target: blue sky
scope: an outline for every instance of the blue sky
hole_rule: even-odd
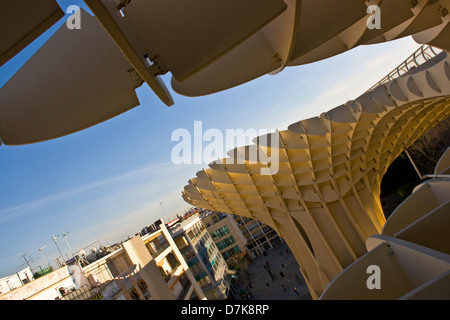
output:
[[[228,129],[286,129],[290,123],[318,115],[360,95],[405,59],[419,46],[410,37],[388,43],[359,47],[341,55],[308,65],[288,68],[276,75],[267,75],[238,87],[212,95],[194,98],[184,97],[172,92],[175,102],[173,107],[166,107],[145,84],[137,90],[140,106],[98,125],[76,133],[50,141],[21,146],[0,146],[0,278],[12,274],[24,268],[22,255],[36,259],[31,263],[36,271],[45,266],[37,249],[46,246],[41,253],[55,266],[54,260],[59,254],[51,237],[59,233],[58,245],[65,256],[71,254],[61,235],[64,231],[69,233],[68,241],[74,252],[98,241],[102,245],[114,243],[138,232],[142,227],[162,218],[167,221],[191,207],[181,199],[181,190],[190,178],[207,163],[200,165],[174,165],[171,160],[171,150],[178,143],[170,140],[173,130],[183,128],[193,132],[194,121],[202,121],[203,129],[216,128],[224,132]],[[4,84],[47,38],[56,30],[55,26],[13,59],[0,68],[0,87]],[[83,1],[58,1],[64,11],[71,3],[85,8]],[[170,74],[162,78],[170,88]]]

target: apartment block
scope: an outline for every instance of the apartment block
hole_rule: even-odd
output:
[[[236,222],[246,241],[246,246],[247,250],[252,258],[254,258],[273,248],[275,246],[283,242],[283,239],[278,235],[276,231],[266,224],[260,221],[251,218],[234,215],[233,216]]]
[[[16,297],[23,299],[41,299],[82,300],[96,299],[115,300],[182,300],[225,299],[229,296],[231,275],[225,260],[210,234],[201,220],[197,210],[181,218],[166,224],[161,221],[158,225],[158,229],[142,236],[138,235],[115,247],[94,261],[79,258],[79,263],[69,265],[13,290],[7,295],[1,295],[0,299],[10,299]],[[237,224],[234,231],[243,251],[243,237],[238,233]],[[224,232],[220,223],[214,235],[216,239],[219,232]],[[222,220],[230,220],[229,216],[219,215]],[[229,245],[223,248],[228,250]]]
[[[231,264],[236,257],[242,256],[242,253],[247,252],[251,259],[252,259],[262,254],[266,251],[283,242],[283,239],[271,227],[260,221],[253,219],[236,215],[207,210],[201,210],[200,215],[202,221],[206,226],[217,246],[228,263]]]
[[[224,213],[206,210],[200,211],[200,217],[203,223],[206,227],[212,238],[228,265],[232,266],[236,258],[243,256],[247,254],[246,245],[247,241],[240,229],[233,215],[231,215]]]
[[[0,300],[57,300],[62,299],[63,296],[85,286],[89,286],[88,280],[85,277],[81,268],[78,264],[65,266],[37,279],[28,282],[5,293],[0,295]]]
[[[201,220],[197,211],[185,217],[180,222],[175,224],[170,227],[170,232],[176,244],[193,274],[196,281],[203,291],[207,299],[218,300],[226,299],[229,294],[231,276],[227,265],[224,258]]]
[[[91,264],[84,268],[87,277],[93,285],[100,285],[112,281],[116,281],[120,290],[120,299],[147,300],[173,300],[204,299],[205,297],[188,266],[181,255],[165,225],[161,222],[160,229],[143,237],[138,235],[123,243],[121,249]]]
[[[33,272],[32,272],[30,267],[28,267],[24,269],[17,272],[13,275],[8,276],[0,279],[0,295],[10,291],[23,285],[33,280],[34,280]]]
[[[117,249],[90,263],[77,263],[62,267],[51,273],[16,288],[0,296],[0,300],[55,300],[96,300],[100,299],[111,300],[171,300],[206,299],[204,294],[166,227],[162,222],[160,229],[143,237],[138,235],[124,242]]]

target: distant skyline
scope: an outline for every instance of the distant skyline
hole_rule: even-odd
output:
[[[224,131],[228,129],[273,129],[286,130],[291,123],[316,116],[360,95],[404,60],[420,46],[409,37],[387,43],[359,47],[343,54],[308,65],[287,68],[278,74],[265,76],[232,89],[203,97],[185,97],[174,93],[170,86],[170,74],[162,77],[174,97],[175,105],[169,108],[161,102],[146,84],[136,90],[141,106],[88,129],[58,139],[22,146],[0,146],[0,277],[8,276],[26,267],[22,254],[36,259],[31,263],[35,271],[46,267],[38,251],[43,246],[42,254],[54,266],[59,253],[52,239],[52,235],[59,235],[58,245],[62,252],[70,256],[70,251],[62,236],[62,232],[69,232],[67,239],[74,253],[97,241],[104,245],[124,240],[162,217],[166,222],[192,207],[181,198],[181,190],[199,169],[206,168],[207,164],[174,165],[171,160],[171,150],[178,143],[170,140],[172,132],[180,128],[193,131],[195,121],[202,121],[203,129],[214,128]],[[54,26],[17,56],[0,68],[0,86],[4,85],[17,70],[59,26]],[[82,1],[58,1],[65,12],[69,5],[74,4],[87,9]]]

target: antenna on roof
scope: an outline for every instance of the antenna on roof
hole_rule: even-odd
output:
[[[160,205],[163,211],[165,216],[167,216],[167,214],[162,204],[163,204],[164,201],[162,201],[161,200]]]
[[[24,264],[29,265],[27,266],[31,269],[32,273],[33,271],[30,265],[30,262],[34,261],[33,260],[30,255],[28,260],[26,257],[26,254],[28,253],[24,253],[21,257],[25,260],[25,263],[21,265],[23,266],[24,265],[26,265]]]

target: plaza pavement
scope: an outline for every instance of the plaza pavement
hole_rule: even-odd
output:
[[[306,284],[301,274],[297,261],[287,245],[283,243],[266,252],[266,255],[261,255],[257,257],[249,263],[245,276],[248,287],[255,300],[312,300]],[[269,269],[274,277],[270,276]],[[284,276],[279,273],[282,272]]]

